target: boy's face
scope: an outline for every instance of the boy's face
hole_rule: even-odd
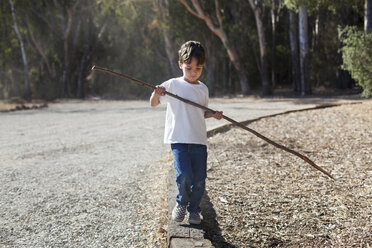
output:
[[[179,61],[179,66],[183,73],[184,80],[190,83],[196,84],[198,83],[198,79],[201,75],[203,69],[203,65],[198,65],[198,60],[192,56],[191,61],[189,64],[185,63],[180,63]]]

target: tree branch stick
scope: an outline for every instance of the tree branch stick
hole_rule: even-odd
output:
[[[224,119],[239,127],[244,129],[244,130],[248,131],[272,145],[276,147],[292,154],[300,158],[315,168],[334,180],[336,180],[330,173],[326,171],[322,168],[317,165],[311,160],[307,156],[300,154],[300,153],[289,148],[279,144],[273,141],[261,134],[254,130],[249,128],[238,122],[224,115],[223,114],[223,119]],[[102,71],[119,77],[127,79],[134,82],[138,84],[152,89],[156,88],[155,86],[141,81],[119,73],[110,70],[95,66],[93,65],[92,70]],[[204,106],[188,100],[176,95],[169,92],[165,91],[165,95],[166,94],[190,105],[197,107],[206,111],[210,111],[215,113],[216,111]]]

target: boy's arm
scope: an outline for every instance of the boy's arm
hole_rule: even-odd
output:
[[[161,86],[157,85],[156,88],[152,94],[150,98],[150,103],[151,107],[155,107],[160,104],[159,96],[160,98],[160,96],[164,96],[165,94],[165,88]]]
[[[207,118],[213,117],[216,118],[217,120],[221,120],[223,117],[223,112],[221,111],[222,112],[218,111],[214,112],[207,110],[206,112],[205,110],[204,117]]]

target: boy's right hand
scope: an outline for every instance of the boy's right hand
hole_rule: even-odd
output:
[[[156,87],[155,91],[154,89],[155,94],[156,94],[160,96],[164,96],[165,95],[165,91],[166,91],[164,87],[159,85],[158,85],[154,87]]]

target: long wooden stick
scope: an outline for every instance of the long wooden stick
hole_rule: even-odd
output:
[[[331,174],[316,164],[306,156],[300,153],[289,148],[279,144],[271,140],[263,135],[252,129],[251,129],[244,125],[224,115],[223,114],[223,119],[224,119],[239,127],[252,133],[265,141],[278,148],[288,152],[300,158],[315,168],[334,180],[336,180]],[[119,77],[127,79],[134,82],[138,84],[152,89],[156,88],[155,86],[141,81],[119,73],[106,69],[97,66],[93,66],[92,69],[93,70],[105,72]],[[207,111],[216,112],[216,111],[204,106],[188,100],[176,95],[169,92],[165,91],[165,95],[166,94],[188,104],[202,109]]]

